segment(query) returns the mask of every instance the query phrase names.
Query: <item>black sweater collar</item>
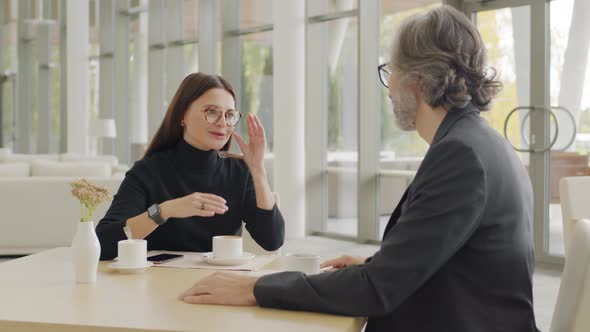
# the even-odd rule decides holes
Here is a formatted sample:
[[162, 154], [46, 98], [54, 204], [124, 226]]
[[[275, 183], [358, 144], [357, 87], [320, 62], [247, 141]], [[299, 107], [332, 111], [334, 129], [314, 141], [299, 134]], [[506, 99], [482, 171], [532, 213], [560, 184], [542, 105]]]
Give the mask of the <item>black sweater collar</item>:
[[217, 151], [212, 149], [208, 151], [204, 151], [192, 146], [182, 138], [176, 146], [175, 151], [177, 158], [180, 164], [183, 168], [192, 169], [214, 169], [217, 165], [219, 159]]

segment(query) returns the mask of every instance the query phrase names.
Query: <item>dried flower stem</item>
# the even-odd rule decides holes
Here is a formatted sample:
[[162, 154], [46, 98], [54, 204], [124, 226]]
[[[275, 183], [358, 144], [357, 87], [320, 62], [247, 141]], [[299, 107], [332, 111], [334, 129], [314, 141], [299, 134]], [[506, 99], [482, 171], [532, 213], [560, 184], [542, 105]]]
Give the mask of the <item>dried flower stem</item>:
[[110, 192], [106, 188], [95, 185], [84, 179], [77, 179], [70, 183], [72, 189], [71, 191], [74, 197], [78, 199], [80, 203], [81, 219], [83, 223], [91, 220], [94, 211], [99, 204], [111, 198]]

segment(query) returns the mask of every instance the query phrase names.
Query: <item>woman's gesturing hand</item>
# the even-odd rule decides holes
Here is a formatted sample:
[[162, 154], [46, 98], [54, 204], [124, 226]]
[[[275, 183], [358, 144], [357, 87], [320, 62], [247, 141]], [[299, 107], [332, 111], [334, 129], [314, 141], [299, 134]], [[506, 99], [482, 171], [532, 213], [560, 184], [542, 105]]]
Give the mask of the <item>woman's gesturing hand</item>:
[[251, 172], [261, 171], [264, 170], [264, 156], [266, 144], [265, 130], [257, 116], [250, 113], [246, 116], [247, 120], [249, 141], [247, 144], [240, 135], [235, 132], [233, 134], [243, 154], [244, 160]]
[[165, 203], [160, 204], [161, 212], [163, 218], [185, 218], [195, 216], [210, 217], [216, 214], [224, 214], [228, 209], [226, 204], [226, 200], [219, 196], [212, 194], [195, 192], [186, 196], [164, 202]]

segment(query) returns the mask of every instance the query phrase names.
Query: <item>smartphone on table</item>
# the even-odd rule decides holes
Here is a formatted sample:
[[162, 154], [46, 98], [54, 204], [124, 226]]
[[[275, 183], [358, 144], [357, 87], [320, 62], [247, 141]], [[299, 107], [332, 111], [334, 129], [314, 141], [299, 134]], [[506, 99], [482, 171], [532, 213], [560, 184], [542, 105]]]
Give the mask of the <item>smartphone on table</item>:
[[179, 259], [183, 257], [183, 255], [177, 254], [159, 254], [147, 257], [147, 260], [154, 263], [155, 264], [160, 264], [171, 261], [177, 259]]

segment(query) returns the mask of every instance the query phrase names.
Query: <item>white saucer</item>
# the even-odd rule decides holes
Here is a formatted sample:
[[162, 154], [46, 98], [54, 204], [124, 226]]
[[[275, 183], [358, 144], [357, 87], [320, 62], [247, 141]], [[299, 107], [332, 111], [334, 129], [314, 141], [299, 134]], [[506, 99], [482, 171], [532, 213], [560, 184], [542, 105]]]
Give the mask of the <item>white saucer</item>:
[[208, 252], [206, 253], [202, 253], [203, 260], [209, 264], [216, 265], [226, 266], [241, 265], [246, 263], [253, 259], [255, 256], [253, 253], [243, 252], [241, 257], [233, 258], [218, 258], [214, 257], [212, 252]]
[[144, 266], [136, 267], [128, 267], [120, 266], [118, 262], [113, 262], [109, 264], [108, 263], [107, 267], [114, 269], [121, 273], [131, 274], [136, 273], [140, 273], [144, 271], [149, 267], [150, 267], [154, 264], [151, 262], [146, 262]]

